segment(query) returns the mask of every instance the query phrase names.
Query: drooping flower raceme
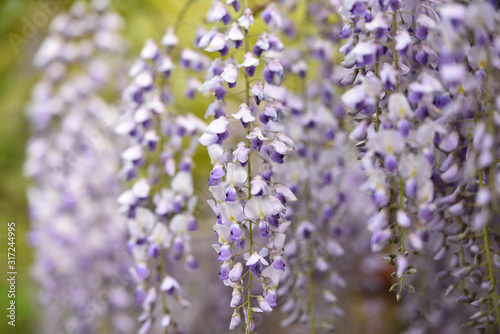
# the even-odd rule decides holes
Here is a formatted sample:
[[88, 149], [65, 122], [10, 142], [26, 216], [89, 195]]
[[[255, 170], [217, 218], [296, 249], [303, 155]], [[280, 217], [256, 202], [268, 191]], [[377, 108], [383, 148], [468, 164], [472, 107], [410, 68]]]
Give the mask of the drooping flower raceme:
[[[215, 117], [199, 140], [207, 148], [213, 167], [208, 181], [209, 189], [214, 198], [209, 203], [218, 219], [214, 227], [218, 240], [214, 247], [221, 263], [219, 278], [233, 290], [230, 306], [234, 309], [229, 329], [234, 329], [246, 322], [246, 333], [254, 333], [255, 328], [254, 313], [271, 312], [277, 305], [277, 289], [284, 265], [281, 255], [285, 238], [285, 231], [290, 224], [284, 216], [286, 202], [296, 200], [295, 195], [287, 188], [279, 183], [280, 176], [275, 174], [274, 164], [286, 164], [286, 158], [295, 148], [293, 141], [281, 131], [277, 131], [274, 123], [286, 117], [286, 90], [279, 86], [283, 76], [283, 68], [276, 54], [284, 48], [275, 33], [262, 33], [255, 39], [250, 36], [250, 31], [255, 19], [250, 8], [231, 7], [220, 1], [215, 1], [207, 16], [207, 22], [221, 22], [227, 26], [225, 35], [216, 28], [201, 36], [198, 46], [208, 52], [218, 52], [221, 56], [212, 62], [200, 91], [215, 96], [215, 100], [208, 109], [207, 115]], [[238, 90], [241, 85], [244, 91], [244, 101], [228, 98], [227, 89]], [[238, 18], [233, 23], [229, 11], [233, 10]], [[262, 72], [263, 79], [252, 79]], [[233, 47], [236, 53], [226, 56]]]
[[126, 229], [124, 220], [116, 214], [118, 207], [115, 200], [121, 189], [116, 177], [121, 143], [109, 128], [118, 111], [101, 96], [111, 96], [117, 92], [117, 82], [112, 81], [112, 77], [119, 77], [122, 62], [117, 58], [123, 55], [124, 42], [118, 31], [123, 24], [120, 16], [109, 10], [105, 1], [94, 1], [91, 5], [77, 1], [68, 12], [57, 15], [50, 24], [50, 34], [43, 42], [34, 57], [34, 64], [42, 73], [40, 81], [35, 85], [27, 112], [33, 135], [28, 142], [25, 172], [33, 180], [28, 192], [28, 201], [31, 224], [30, 240], [34, 250], [33, 278], [40, 284], [40, 312], [45, 333], [100, 333], [104, 327], [108, 333], [128, 333], [136, 327], [131, 315], [133, 302], [128, 291], [131, 280], [126, 271], [129, 262], [125, 251]]
[[[183, 277], [168, 268], [169, 261], [183, 261], [188, 269], [195, 270], [199, 266], [191, 253], [189, 232], [197, 229], [197, 222], [193, 213], [197, 200], [192, 176], [193, 164], [192, 158], [197, 146], [198, 134], [205, 128], [205, 124], [192, 114], [179, 112], [169, 87], [169, 79], [175, 72], [176, 63], [180, 62], [181, 66], [199, 71], [205, 67], [205, 59], [196, 52], [186, 49], [181, 52], [180, 59], [173, 59], [172, 55], [178, 41], [173, 28], [169, 28], [162, 40], [160, 46], [153, 40], [147, 40], [138, 59], [129, 71], [132, 81], [125, 89], [123, 93], [122, 116], [116, 128], [117, 132], [128, 138], [130, 144], [122, 153], [123, 166], [120, 172], [121, 177], [130, 182], [131, 187], [122, 193], [118, 198], [122, 213], [127, 217], [129, 233], [128, 249], [134, 260], [134, 264], [130, 271], [136, 283], [135, 300], [142, 305], [142, 313], [138, 319], [142, 325], [138, 333], [148, 333], [156, 330], [155, 326], [180, 332], [180, 325], [172, 317], [168, 300], [172, 295], [182, 307], [187, 307], [189, 303], [180, 283]], [[188, 84], [187, 96], [193, 96]], [[156, 321], [159, 312], [162, 316]]]
[[[343, 103], [352, 109], [347, 113], [355, 116], [360, 123], [350, 135], [362, 149], [363, 166], [369, 178], [364, 189], [371, 194], [374, 203], [379, 209], [372, 217], [368, 227], [373, 231], [372, 250], [381, 251], [391, 240], [398, 245], [398, 254], [390, 254], [384, 257], [387, 262], [399, 266], [393, 275], [399, 279], [392, 289], [397, 289], [399, 299], [403, 287], [413, 293], [414, 288], [404, 283], [404, 276], [416, 272], [408, 261], [411, 255], [426, 251], [425, 243], [434, 240], [433, 258], [438, 262], [448, 258], [452, 267], [437, 276], [448, 281], [447, 295], [458, 290], [458, 300], [479, 307], [483, 304], [489, 305], [471, 316], [466, 326], [476, 326], [480, 332], [493, 332], [493, 327], [500, 317], [497, 306], [496, 276], [492, 265], [496, 255], [492, 250], [491, 243], [495, 219], [494, 208], [498, 206], [494, 129], [497, 106], [492, 98], [496, 88], [495, 79], [498, 70], [496, 38], [491, 34], [498, 25], [494, 6], [487, 2], [475, 1], [466, 6], [451, 1], [433, 5], [425, 1], [391, 1], [374, 4], [364, 1], [343, 1], [342, 14], [346, 23], [343, 30], [343, 38], [349, 39], [341, 50], [345, 55], [343, 65], [353, 70], [344, 80], [346, 84], [355, 85], [342, 96]], [[465, 283], [467, 277], [473, 284]]]

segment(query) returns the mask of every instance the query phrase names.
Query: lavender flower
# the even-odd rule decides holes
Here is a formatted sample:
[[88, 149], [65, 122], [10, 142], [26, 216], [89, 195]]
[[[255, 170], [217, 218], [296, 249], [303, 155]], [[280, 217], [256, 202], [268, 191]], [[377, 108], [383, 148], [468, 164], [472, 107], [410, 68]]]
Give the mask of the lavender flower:
[[110, 95], [118, 89], [112, 78], [118, 76], [121, 70], [124, 42], [118, 31], [123, 23], [121, 17], [109, 9], [106, 1], [95, 1], [90, 5], [81, 1], [73, 4], [68, 12], [57, 15], [52, 21], [49, 35], [42, 43], [34, 57], [35, 66], [43, 73], [35, 88], [26, 114], [32, 129], [32, 136], [27, 145], [26, 173], [33, 181], [28, 191], [29, 212], [31, 221], [30, 242], [34, 248], [35, 258], [33, 268], [34, 278], [40, 286], [41, 315], [44, 331], [54, 333], [98, 333], [104, 326], [112, 333], [128, 333], [136, 327], [132, 317], [133, 303], [128, 290], [132, 278], [125, 273], [129, 262], [123, 247], [126, 239], [126, 227], [123, 219], [116, 215], [117, 207], [115, 197], [120, 191], [120, 185], [115, 175], [119, 162], [119, 151], [123, 143], [108, 129], [118, 113], [103, 97], [106, 90]]

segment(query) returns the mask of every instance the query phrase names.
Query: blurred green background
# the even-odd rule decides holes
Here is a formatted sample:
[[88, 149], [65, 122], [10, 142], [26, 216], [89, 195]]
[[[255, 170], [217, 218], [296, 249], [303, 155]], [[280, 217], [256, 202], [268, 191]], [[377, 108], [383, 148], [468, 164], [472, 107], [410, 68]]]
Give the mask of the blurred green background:
[[[23, 175], [23, 164], [25, 153], [25, 145], [29, 135], [29, 127], [25, 119], [24, 112], [30, 97], [30, 90], [40, 74], [31, 65], [31, 58], [47, 34], [48, 24], [40, 25], [31, 38], [17, 39], [24, 36], [26, 22], [33, 22], [33, 18], [43, 10], [40, 2], [52, 4], [52, 8], [57, 7], [57, 12], [67, 9], [74, 1], [36, 0], [8, 0], [0, 2], [0, 81], [0, 306], [1, 310], [0, 333], [4, 334], [17, 333], [39, 333], [36, 328], [37, 310], [37, 290], [30, 277], [30, 265], [32, 261], [32, 252], [28, 245], [27, 234], [29, 230], [29, 223], [27, 215], [25, 189], [29, 181]], [[129, 44], [129, 58], [133, 59], [139, 52], [146, 38], [160, 39], [168, 26], [172, 24], [184, 1], [164, 0], [121, 0], [112, 2], [112, 8], [124, 17], [126, 25], [122, 32]], [[5, 315], [9, 303], [7, 279], [7, 224], [13, 220], [16, 224], [16, 263], [17, 267], [16, 306], [16, 327], [9, 326]], [[181, 40], [192, 42], [197, 24], [210, 5], [212, 1], [199, 1], [189, 11], [182, 23], [179, 35]], [[194, 108], [188, 101], [185, 109]], [[52, 19], [57, 13], [49, 13], [48, 17]]]

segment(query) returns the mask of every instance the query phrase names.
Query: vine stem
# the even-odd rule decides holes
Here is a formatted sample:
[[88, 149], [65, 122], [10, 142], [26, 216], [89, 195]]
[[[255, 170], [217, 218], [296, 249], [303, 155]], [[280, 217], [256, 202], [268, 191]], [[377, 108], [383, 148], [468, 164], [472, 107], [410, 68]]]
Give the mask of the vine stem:
[[[488, 231], [486, 226], [483, 230], [483, 235], [485, 247], [487, 262], [489, 281], [491, 285], [490, 290], [489, 295], [493, 294], [494, 305], [492, 305], [491, 298], [489, 304], [490, 312], [491, 314], [495, 308], [496, 316], [496, 323], [500, 334], [500, 310], [498, 304], [498, 295], [496, 289], [496, 282], [494, 274], [492, 265], [490, 249]], [[492, 290], [494, 291], [490, 292]]]
[[[247, 296], [246, 302], [245, 302], [247, 310], [246, 329], [246, 334], [250, 334], [252, 331], [250, 327], [250, 322], [252, 318], [251, 311], [251, 289], [252, 285], [253, 277], [251, 270], [248, 270], [249, 276]], [[247, 73], [245, 73], [245, 103], [250, 107], [250, 85], [249, 78]], [[248, 194], [247, 199], [249, 200], [251, 197], [251, 158], [248, 158], [247, 169], [248, 179], [247, 177]], [[249, 222], [248, 226], [249, 232], [249, 249], [251, 254], [253, 251], [253, 230], [252, 222]], [[245, 53], [249, 52], [249, 42], [248, 31], [245, 31], [244, 39], [244, 43]], [[249, 8], [248, 0], [244, 1], [245, 8]], [[251, 143], [248, 138], [247, 143], [248, 147], [251, 147]], [[250, 132], [250, 127], [247, 127], [247, 136]]]
[[186, 0], [178, 15], [174, 24], [174, 31], [178, 31], [177, 30], [179, 26], [186, 14], [189, 8], [196, 0]]

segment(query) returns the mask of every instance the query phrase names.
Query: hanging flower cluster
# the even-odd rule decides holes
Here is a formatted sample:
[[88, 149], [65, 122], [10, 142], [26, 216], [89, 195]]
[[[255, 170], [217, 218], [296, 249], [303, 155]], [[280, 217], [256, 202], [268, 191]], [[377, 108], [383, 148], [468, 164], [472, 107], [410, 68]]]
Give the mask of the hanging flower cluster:
[[121, 17], [109, 10], [105, 1], [94, 1], [91, 5], [81, 2], [75, 3], [67, 13], [62, 13], [55, 17], [50, 27], [50, 34], [43, 42], [34, 57], [35, 66], [42, 71], [26, 113], [32, 129], [32, 136], [28, 143], [25, 171], [32, 181], [28, 194], [29, 212], [32, 226], [30, 238], [35, 254], [33, 273], [35, 280], [41, 285], [40, 300], [44, 308], [43, 323], [46, 333], [95, 333], [105, 327], [107, 333], [127, 333], [136, 326], [130, 314], [133, 301], [126, 289], [131, 280], [123, 275], [128, 264], [123, 245], [126, 239], [126, 228], [123, 219], [116, 214], [118, 208], [114, 201], [121, 188], [114, 175], [120, 161], [116, 148], [122, 146], [109, 128], [109, 124], [116, 116], [116, 110], [102, 98], [105, 92], [115, 94], [117, 88], [109, 79], [121, 70], [118, 58], [124, 52], [124, 42], [118, 31], [123, 23]]
[[374, 3], [363, 1], [345, 1], [341, 12], [345, 21], [341, 36], [348, 41], [340, 50], [345, 54], [343, 66], [353, 70], [343, 80], [346, 85], [354, 85], [342, 96], [343, 104], [352, 109], [348, 112], [359, 123], [349, 136], [357, 142], [364, 169], [369, 178], [364, 187], [378, 208], [368, 225], [372, 233], [372, 250], [380, 251], [391, 241], [398, 246], [397, 253], [384, 256], [385, 261], [398, 267], [394, 275], [399, 281], [390, 289], [397, 290], [400, 299], [403, 287], [413, 293], [414, 287], [404, 283], [404, 277], [417, 271], [409, 263], [410, 255], [424, 252], [425, 243], [433, 239], [434, 260], [451, 257], [451, 268], [438, 277], [451, 277], [447, 294], [459, 288], [461, 296], [457, 299], [480, 309], [472, 315], [466, 326], [477, 326], [478, 330], [493, 332], [493, 324], [498, 322], [496, 279], [492, 265], [498, 254], [493, 253], [491, 242], [496, 237], [494, 225], [498, 203], [497, 195], [495, 133], [497, 105], [494, 99], [496, 88], [494, 78], [498, 69], [498, 39], [493, 32], [499, 27], [494, 6], [487, 2], [473, 1], [467, 6], [451, 2], [435, 5], [426, 1], [393, 1]]
[[[255, 331], [254, 313], [271, 312], [277, 305], [277, 289], [285, 264], [281, 255], [285, 239], [285, 232], [290, 223], [285, 216], [285, 203], [296, 200], [296, 196], [286, 187], [280, 184], [280, 175], [274, 175], [275, 165], [285, 164], [286, 157], [296, 148], [294, 142], [275, 125], [287, 117], [289, 110], [286, 106], [286, 90], [279, 86], [284, 74], [279, 55], [284, 46], [275, 33], [263, 33], [253, 38], [250, 33], [255, 20], [251, 9], [246, 5], [242, 9], [237, 1], [232, 3], [232, 7], [216, 0], [207, 15], [207, 22], [221, 22], [227, 26], [224, 34], [215, 28], [201, 36], [198, 46], [208, 52], [219, 52], [222, 58], [216, 58], [207, 72], [205, 83], [200, 88], [201, 92], [215, 95], [216, 101], [208, 107], [207, 116], [215, 116], [200, 139], [200, 143], [207, 147], [213, 166], [208, 182], [209, 189], [215, 199], [209, 202], [218, 219], [214, 227], [219, 243], [214, 246], [221, 264], [219, 278], [234, 290], [230, 305], [234, 310], [229, 329], [236, 329], [244, 320], [247, 334]], [[281, 14], [275, 5], [271, 4], [261, 14], [270, 29], [280, 29], [282, 24]], [[243, 83], [244, 102], [239, 104], [225, 103], [226, 89], [238, 89], [238, 80]], [[232, 9], [238, 18], [233, 21], [229, 13]], [[229, 57], [225, 57], [231, 49], [236, 50]], [[261, 289], [256, 289], [256, 284], [261, 285]], [[256, 78], [259, 73], [263, 79]]]
[[[170, 90], [169, 83], [177, 61], [184, 67], [199, 71], [205, 68], [205, 58], [190, 49], [183, 50], [179, 59], [174, 59], [174, 51], [178, 41], [173, 28], [169, 28], [158, 46], [154, 40], [147, 40], [141, 51], [140, 57], [128, 71], [132, 81], [123, 92], [122, 116], [116, 128], [118, 133], [129, 138], [129, 145], [121, 155], [123, 166], [119, 175], [132, 186], [118, 197], [122, 213], [127, 217], [130, 236], [128, 249], [134, 259], [135, 265], [129, 270], [136, 283], [135, 300], [142, 304], [143, 313], [138, 318], [142, 325], [138, 333], [147, 333], [153, 330], [156, 317], [156, 308], [161, 309], [160, 326], [166, 330], [171, 327], [175, 332], [180, 330], [178, 323], [173, 319], [167, 303], [167, 296], [173, 296], [183, 308], [189, 305], [183, 289], [168, 267], [168, 261], [184, 261], [188, 269], [195, 270], [199, 265], [191, 253], [189, 232], [197, 229], [198, 225], [193, 213], [197, 200], [193, 183], [193, 163], [192, 158], [197, 146], [198, 135], [205, 129], [205, 124], [191, 113], [180, 113], [174, 104], [174, 97]], [[188, 87], [187, 96], [193, 96]]]
[[[288, 8], [292, 12], [301, 9], [308, 29], [298, 32], [290, 27], [285, 32], [289, 37], [301, 40], [295, 49], [289, 48], [279, 56], [290, 85], [297, 89], [288, 91], [287, 106], [293, 115], [282, 124], [283, 131], [292, 138], [298, 148], [291, 156], [289, 162], [278, 169], [278, 173], [284, 179], [283, 183], [288, 186], [299, 199], [286, 211], [286, 218], [293, 223], [285, 247], [284, 257], [287, 267], [281, 280], [284, 282], [278, 291], [278, 295], [286, 297], [281, 310], [288, 316], [281, 324], [286, 327], [299, 322], [309, 327], [311, 333], [316, 333], [316, 326], [323, 331], [330, 332], [334, 330], [333, 316], [342, 316], [343, 312], [338, 306], [338, 299], [332, 290], [344, 286], [345, 283], [334, 266], [335, 258], [342, 256], [345, 252], [339, 241], [341, 222], [345, 213], [345, 197], [341, 189], [341, 181], [345, 176], [345, 166], [350, 148], [342, 121], [344, 111], [335, 100], [335, 75], [332, 55], [338, 38], [333, 38], [324, 24], [324, 18], [335, 14], [336, 7], [326, 2], [319, 2], [315, 4], [304, 3], [304, 7], [292, 6]], [[309, 68], [317, 68], [317, 75]]]

